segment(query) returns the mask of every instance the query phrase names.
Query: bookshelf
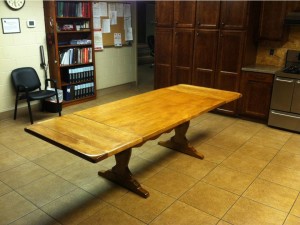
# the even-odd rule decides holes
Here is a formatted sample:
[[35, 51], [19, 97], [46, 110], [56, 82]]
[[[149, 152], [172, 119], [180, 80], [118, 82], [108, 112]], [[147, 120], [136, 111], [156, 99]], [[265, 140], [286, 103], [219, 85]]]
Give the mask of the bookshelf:
[[49, 69], [50, 73], [50, 77], [56, 80], [58, 88], [63, 90], [63, 104], [64, 106], [76, 104], [94, 99], [96, 98], [96, 84], [95, 61], [95, 54], [93, 42], [94, 41], [93, 32], [92, 2], [88, 1], [43, 1], [44, 7], [45, 26], [47, 43]]

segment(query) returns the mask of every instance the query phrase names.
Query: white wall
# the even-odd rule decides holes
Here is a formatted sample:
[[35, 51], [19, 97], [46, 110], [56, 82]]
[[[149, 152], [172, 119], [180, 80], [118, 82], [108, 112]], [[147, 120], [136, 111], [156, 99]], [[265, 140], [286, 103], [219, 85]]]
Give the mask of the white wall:
[[95, 57], [96, 64], [97, 84], [97, 88], [101, 89], [118, 85], [137, 81], [137, 46], [136, 18], [136, 3], [131, 1], [132, 9], [132, 24], [134, 41], [132, 47], [110, 48], [106, 48], [102, 51], [96, 52]]
[[[44, 24], [43, 5], [42, 0], [38, 1], [26, 1], [24, 7], [17, 11], [10, 10], [7, 6], [4, 1], [0, 1], [0, 18], [19, 18], [20, 20], [21, 33], [7, 34], [3, 34], [2, 27], [1, 24], [0, 37], [0, 112], [11, 110], [14, 106], [15, 92], [12, 86], [10, 76], [11, 71], [16, 68], [27, 66], [35, 68], [41, 78], [44, 77], [44, 72], [40, 67], [40, 61], [39, 46], [43, 44], [45, 49], [45, 31]], [[27, 28], [26, 23], [27, 19], [34, 19], [36, 22], [36, 28]]]
[[[2, 25], [0, 25], [0, 109], [0, 113], [14, 109], [15, 92], [11, 83], [10, 74], [13, 69], [26, 66], [32, 67], [36, 69], [41, 79], [44, 79], [44, 72], [40, 65], [40, 57], [39, 46], [43, 45], [47, 61], [47, 51], [45, 37], [43, 6], [42, 0], [26, 0], [24, 7], [17, 11], [10, 10], [6, 5], [4, 1], [0, 1], [0, 18], [20, 18], [21, 33], [11, 34], [3, 34]], [[105, 88], [127, 83], [136, 81], [137, 72], [136, 65], [136, 45], [134, 41], [133, 47], [112, 48], [108, 48], [101, 52], [96, 52], [95, 59], [96, 59], [97, 89]], [[132, 18], [134, 37], [136, 41], [136, 28], [135, 21], [136, 7], [134, 1], [132, 4]], [[27, 28], [26, 23], [27, 19], [34, 19], [36, 22], [36, 28]]]

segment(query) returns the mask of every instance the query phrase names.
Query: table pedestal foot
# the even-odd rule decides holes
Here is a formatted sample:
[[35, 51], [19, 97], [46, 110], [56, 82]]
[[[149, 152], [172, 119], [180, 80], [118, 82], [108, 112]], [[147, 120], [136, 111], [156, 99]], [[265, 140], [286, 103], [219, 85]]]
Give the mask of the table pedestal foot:
[[198, 152], [197, 151], [194, 147], [190, 145], [186, 137], [186, 133], [188, 129], [189, 125], [189, 121], [180, 125], [175, 128], [175, 134], [170, 140], [166, 141], [160, 141], [158, 144], [165, 147], [184, 153], [197, 158], [202, 159], [204, 158], [204, 155]]
[[131, 149], [128, 149], [115, 155], [116, 163], [116, 165], [111, 169], [103, 172], [101, 171], [98, 172], [98, 175], [118, 184], [123, 187], [135, 193], [144, 198], [148, 198], [149, 196], [149, 192], [141, 187], [141, 186], [138, 181], [134, 179], [128, 167], [128, 164], [130, 159], [131, 153]]

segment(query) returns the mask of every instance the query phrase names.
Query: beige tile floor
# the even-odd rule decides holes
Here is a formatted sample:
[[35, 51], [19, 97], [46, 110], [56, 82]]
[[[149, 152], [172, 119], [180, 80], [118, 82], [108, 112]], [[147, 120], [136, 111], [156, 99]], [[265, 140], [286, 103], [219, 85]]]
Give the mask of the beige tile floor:
[[[150, 198], [144, 199], [98, 176], [96, 171], [108, 169], [115, 164], [113, 156], [97, 164], [90, 163], [30, 135], [24, 132], [24, 127], [30, 124], [25, 110], [15, 121], [10, 118], [2, 119], [0, 127], [0, 224], [26, 225], [79, 224], [91, 225], [96, 224], [127, 224], [184, 225], [197, 224], [202, 225], [217, 224], [221, 225], [238, 224], [264, 225], [269, 224], [300, 224], [300, 134], [274, 129], [262, 124], [210, 113], [205, 114], [191, 121], [188, 137], [192, 144], [206, 156], [203, 161], [173, 151], [157, 145], [157, 140], [147, 142], [144, 146], [133, 149], [133, 155], [129, 166], [134, 175], [150, 193]], [[152, 88], [141, 84], [137, 87], [128, 87], [106, 94], [99, 93], [97, 100], [74, 106], [64, 108], [63, 114], [148, 91]], [[56, 116], [56, 114], [35, 112], [34, 117], [36, 121]], [[163, 134], [159, 139], [164, 140], [173, 134]]]

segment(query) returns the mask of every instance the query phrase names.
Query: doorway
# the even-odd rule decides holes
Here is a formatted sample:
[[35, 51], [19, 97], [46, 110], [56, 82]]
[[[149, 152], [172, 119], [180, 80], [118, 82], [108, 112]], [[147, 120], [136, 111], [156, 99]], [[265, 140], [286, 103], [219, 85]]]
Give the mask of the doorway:
[[137, 1], [137, 36], [138, 41], [137, 48], [137, 61], [138, 65], [137, 78], [137, 83], [139, 88], [147, 90], [154, 90], [154, 47], [149, 46], [148, 39], [152, 35], [154, 38], [155, 32], [155, 1]]

